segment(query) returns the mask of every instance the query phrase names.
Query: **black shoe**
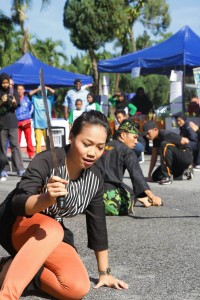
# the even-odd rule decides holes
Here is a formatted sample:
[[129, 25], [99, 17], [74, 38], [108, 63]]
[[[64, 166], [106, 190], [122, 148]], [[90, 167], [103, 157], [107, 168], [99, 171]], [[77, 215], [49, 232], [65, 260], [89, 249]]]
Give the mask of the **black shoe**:
[[172, 184], [173, 180], [172, 181], [172, 177], [164, 177], [163, 179], [159, 181], [159, 184], [163, 185], [167, 185]]

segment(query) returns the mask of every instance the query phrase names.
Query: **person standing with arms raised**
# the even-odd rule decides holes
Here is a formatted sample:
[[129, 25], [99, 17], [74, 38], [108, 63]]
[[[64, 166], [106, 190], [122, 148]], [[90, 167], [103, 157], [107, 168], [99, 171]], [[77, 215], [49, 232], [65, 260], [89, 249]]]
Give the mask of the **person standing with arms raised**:
[[[42, 96], [41, 92], [41, 88], [42, 87], [38, 86], [39, 87], [29, 92], [32, 102], [34, 106], [33, 120], [33, 124], [35, 136], [36, 146], [36, 154], [40, 153], [42, 150], [42, 137], [44, 138], [45, 144], [46, 142], [46, 136], [47, 122], [45, 110]], [[52, 109], [55, 99], [55, 90], [49, 87], [45, 86], [45, 90], [47, 95], [47, 100], [49, 111], [50, 117], [51, 119]]]

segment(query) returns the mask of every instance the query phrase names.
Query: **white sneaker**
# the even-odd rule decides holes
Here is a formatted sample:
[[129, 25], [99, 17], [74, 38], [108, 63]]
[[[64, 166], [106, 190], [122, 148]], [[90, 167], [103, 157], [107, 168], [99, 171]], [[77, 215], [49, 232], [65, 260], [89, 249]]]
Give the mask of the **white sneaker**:
[[7, 176], [2, 176], [0, 180], [3, 182], [7, 180]]
[[192, 180], [194, 176], [193, 168], [191, 164], [188, 168], [189, 169], [186, 169], [183, 173], [182, 177], [184, 178], [182, 179], [191, 180]]
[[200, 171], [200, 165], [196, 165], [193, 169], [195, 171]]

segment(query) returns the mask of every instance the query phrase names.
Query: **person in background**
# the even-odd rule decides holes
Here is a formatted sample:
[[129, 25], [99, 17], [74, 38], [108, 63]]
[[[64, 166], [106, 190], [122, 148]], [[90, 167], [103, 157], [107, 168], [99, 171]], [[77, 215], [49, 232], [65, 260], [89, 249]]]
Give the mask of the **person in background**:
[[31, 160], [34, 156], [34, 151], [35, 153], [34, 147], [32, 143], [32, 129], [31, 120], [34, 108], [33, 104], [27, 96], [25, 96], [25, 90], [23, 85], [19, 85], [17, 86], [17, 90], [20, 100], [20, 105], [16, 110], [16, 114], [18, 121], [18, 141], [20, 145], [22, 132], [24, 132], [25, 140], [26, 138], [27, 148], [27, 154]]
[[114, 114], [116, 119], [115, 130], [116, 131], [117, 131], [119, 127], [123, 120], [124, 120], [128, 119], [128, 115], [127, 115], [125, 110], [123, 109], [119, 109], [117, 110], [116, 110]]
[[129, 173], [133, 188], [132, 193], [134, 195], [135, 201], [139, 201], [146, 207], [150, 207], [151, 205], [158, 206], [162, 206], [162, 201], [160, 197], [154, 195], [146, 182], [134, 151], [133, 150], [137, 143], [138, 131], [131, 120], [124, 120], [120, 125], [115, 135], [114, 140], [110, 141], [107, 143], [103, 154], [96, 164], [102, 171], [104, 178], [104, 195], [105, 211], [107, 215], [127, 215], [131, 210], [132, 202], [130, 192], [126, 188], [123, 182], [123, 177], [126, 169]]
[[[46, 142], [46, 137], [47, 121], [45, 109], [43, 100], [41, 92], [41, 86], [39, 86], [39, 87], [29, 92], [29, 96], [30, 96], [34, 107], [33, 118], [33, 124], [35, 136], [36, 146], [36, 154], [40, 153], [42, 150], [42, 137], [44, 138], [45, 144]], [[47, 96], [47, 100], [50, 118], [51, 118], [52, 112], [52, 108], [54, 104], [55, 100], [54, 93], [55, 95], [55, 90], [49, 87], [45, 86], [45, 88]]]
[[[8, 196], [0, 207], [0, 243], [11, 256], [2, 258], [0, 264], [0, 299], [19, 299], [23, 291], [34, 282], [36, 291], [42, 291], [55, 299], [82, 299], [90, 291], [90, 281], [89, 276], [74, 244], [73, 233], [64, 226], [63, 219], [72, 217], [85, 212], [87, 227], [88, 247], [94, 251], [97, 263], [99, 279], [95, 287], [108, 286], [119, 290], [129, 288], [126, 283], [114, 277], [109, 266], [107, 228], [103, 200], [103, 180], [101, 172], [94, 164], [103, 153], [109, 130], [109, 126], [106, 117], [101, 113], [96, 111], [84, 112], [84, 113], [76, 119], [70, 132], [70, 144], [62, 148], [56, 148], [56, 153], [58, 160], [58, 167], [61, 177], [56, 176], [51, 150], [44, 151], [33, 158], [28, 167], [22, 179], [17, 186]], [[65, 208], [60, 208], [57, 203], [57, 198], [61, 196], [65, 198]]]
[[69, 123], [70, 129], [71, 129], [73, 122], [85, 111], [82, 108], [82, 101], [81, 99], [77, 99], [75, 102], [75, 105], [76, 109], [75, 109], [71, 111], [70, 110], [69, 117]]
[[[133, 150], [135, 153], [138, 159], [138, 161], [142, 161], [142, 152], [144, 152], [146, 143], [144, 139], [138, 131], [138, 135], [137, 142], [134, 147]], [[117, 121], [117, 125], [115, 127], [116, 132], [118, 130], [120, 125], [123, 121], [128, 119], [128, 115], [127, 117], [125, 110], [120, 109], [116, 111], [115, 112], [115, 116]], [[135, 124], [134, 125], [137, 129], [137, 125]]]
[[101, 105], [100, 107], [99, 103], [95, 102], [94, 95], [90, 93], [88, 93], [87, 97], [87, 101], [88, 103], [85, 108], [85, 112], [86, 111], [94, 110], [102, 112], [101, 111]]
[[200, 101], [198, 97], [192, 97], [188, 106], [188, 110], [189, 116], [194, 116], [198, 117], [200, 114]]
[[194, 168], [193, 166], [193, 170], [198, 171], [200, 171], [200, 127], [196, 124], [193, 122], [189, 122], [189, 124], [192, 129], [193, 130], [197, 133], [198, 137], [198, 148], [194, 163], [195, 163]]
[[69, 90], [66, 95], [65, 98], [63, 105], [64, 107], [64, 116], [65, 120], [68, 120], [69, 114], [72, 110], [76, 109], [75, 105], [75, 101], [78, 99], [81, 99], [83, 104], [83, 109], [85, 112], [85, 108], [88, 103], [87, 102], [87, 97], [88, 91], [84, 88], [83, 90], [82, 87], [82, 83], [81, 79], [75, 79], [74, 82], [74, 88]]
[[[6, 165], [7, 161], [7, 158], [4, 153], [2, 147], [1, 142], [0, 145], [0, 175], [1, 173], [4, 169]], [[1, 135], [1, 131], [3, 126], [0, 122], [0, 137]]]
[[[168, 130], [163, 129], [159, 129], [154, 121], [147, 121], [143, 126], [143, 133], [148, 139], [153, 141], [153, 145], [151, 158], [148, 175], [148, 181], [155, 181], [162, 185], [167, 185], [173, 183], [173, 178], [177, 178], [181, 177], [184, 173], [187, 180], [193, 179], [193, 171], [191, 167], [190, 167], [193, 161], [192, 149], [189, 146], [189, 142], [188, 138], [182, 137], [180, 135]], [[160, 155], [161, 164], [153, 173], [153, 170], [157, 161], [158, 155]]]
[[198, 136], [196, 132], [191, 128], [188, 121], [187, 120], [186, 116], [182, 113], [178, 113], [174, 115], [176, 122], [180, 130], [180, 135], [183, 137], [188, 138], [189, 142], [188, 146], [192, 149], [193, 153], [193, 156], [195, 162], [197, 154], [198, 148]]
[[148, 115], [151, 110], [153, 110], [153, 104], [145, 93], [143, 87], [139, 87], [136, 92], [136, 94], [130, 101], [137, 109], [137, 113], [141, 113], [143, 115]]
[[[5, 157], [7, 157], [7, 150], [8, 142], [9, 140], [11, 151], [11, 157], [14, 167], [17, 171], [17, 176], [22, 176], [24, 172], [24, 167], [21, 153], [20, 148], [18, 141], [18, 131], [17, 118], [15, 112], [20, 103], [19, 97], [17, 93], [12, 86], [10, 90], [10, 78], [8, 74], [2, 73], [0, 76], [0, 121], [2, 128], [0, 132], [0, 147], [3, 152]], [[8, 159], [6, 165], [1, 172], [1, 181], [6, 181], [8, 176], [7, 172], [9, 169], [9, 164]]]
[[122, 92], [114, 94], [112, 97], [111, 97], [108, 99], [110, 103], [114, 108], [116, 111], [120, 109], [121, 109], [125, 110], [126, 114], [126, 115], [130, 116], [134, 116], [137, 110], [136, 106], [128, 102], [126, 98], [126, 94]]

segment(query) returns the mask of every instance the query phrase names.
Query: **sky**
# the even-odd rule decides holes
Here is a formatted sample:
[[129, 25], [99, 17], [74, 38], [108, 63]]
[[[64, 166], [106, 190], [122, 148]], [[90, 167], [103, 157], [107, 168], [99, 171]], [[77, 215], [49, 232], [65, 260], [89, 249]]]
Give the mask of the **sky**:
[[[27, 23], [29, 32], [36, 37], [40, 39], [51, 38], [54, 40], [62, 40], [65, 45], [65, 53], [69, 59], [77, 54], [85, 52], [79, 50], [70, 42], [69, 31], [64, 28], [63, 23], [63, 13], [64, 7], [66, 0], [51, 0], [51, 4], [43, 10], [41, 11], [41, 0], [33, 0], [31, 9], [28, 13], [28, 19]], [[169, 5], [169, 11], [171, 18], [171, 23], [166, 32], [172, 32], [173, 34], [180, 30], [183, 26], [188, 25], [196, 34], [200, 36], [200, 20], [199, 16], [200, 8], [200, 0], [165, 0]], [[11, 0], [0, 0], [0, 9], [8, 16], [10, 16]], [[135, 37], [142, 34], [143, 30], [142, 26], [136, 23], [134, 26]], [[113, 53], [114, 52], [113, 44], [107, 44], [105, 49]]]

